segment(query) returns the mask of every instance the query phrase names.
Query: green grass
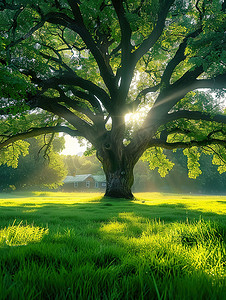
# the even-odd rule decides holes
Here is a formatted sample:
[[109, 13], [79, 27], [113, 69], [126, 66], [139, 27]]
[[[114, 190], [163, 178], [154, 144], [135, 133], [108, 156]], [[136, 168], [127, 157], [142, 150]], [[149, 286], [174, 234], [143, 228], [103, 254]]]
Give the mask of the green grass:
[[138, 299], [226, 299], [226, 274], [225, 269], [226, 253], [225, 248], [226, 234], [226, 196], [195, 196], [151, 193], [137, 194], [134, 201], [103, 198], [101, 194], [43, 193], [38, 193], [27, 194], [18, 193], [0, 194], [0, 299]]

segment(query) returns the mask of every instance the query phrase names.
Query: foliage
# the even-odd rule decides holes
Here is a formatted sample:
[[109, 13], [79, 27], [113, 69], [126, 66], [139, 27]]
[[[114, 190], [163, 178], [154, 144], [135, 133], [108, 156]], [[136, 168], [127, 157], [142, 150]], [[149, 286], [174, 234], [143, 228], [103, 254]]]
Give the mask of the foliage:
[[[61, 157], [61, 156], [57, 153], [61, 151], [64, 146], [64, 138], [55, 137], [51, 146], [48, 144], [49, 136], [44, 138], [46, 144], [43, 144], [43, 138], [40, 137], [35, 139], [30, 139], [26, 141], [26, 144], [29, 145], [29, 154], [25, 157], [19, 157], [17, 169], [13, 169], [14, 165], [9, 164], [0, 167], [1, 181], [0, 186], [2, 190], [11, 188], [10, 186], [14, 187], [18, 189], [32, 187], [30, 186], [36, 187], [47, 186], [45, 187], [55, 188], [62, 184], [62, 181], [66, 175], [67, 171]], [[8, 159], [13, 156], [8, 153], [7, 155]]]
[[[17, 71], [15, 71], [11, 69], [10, 68], [0, 64], [0, 79], [1, 89], [0, 93], [1, 101], [1, 107], [6, 110], [6, 109], [10, 108], [10, 114], [15, 115], [29, 108], [23, 100], [24, 98], [27, 94], [27, 92], [31, 92], [31, 86], [30, 88], [29, 78]], [[10, 101], [12, 105], [10, 105]], [[8, 101], [5, 100], [7, 99]]]
[[162, 191], [167, 192], [188, 193], [192, 193], [213, 194], [225, 194], [226, 190], [225, 187], [226, 175], [225, 173], [220, 175], [218, 171], [217, 172], [217, 167], [212, 164], [213, 156], [211, 155], [206, 155], [200, 152], [199, 160], [200, 168], [202, 172], [194, 181], [194, 177], [188, 176], [194, 174], [194, 171], [192, 169], [188, 170], [188, 165], [187, 161], [186, 156], [183, 155], [183, 151], [178, 149], [175, 153], [169, 150], [164, 150], [165, 154], [168, 158], [174, 165], [173, 169], [163, 178], [160, 175], [156, 170], [150, 171], [148, 161], [144, 160], [138, 162], [134, 169], [134, 176], [135, 174], [133, 192], [143, 192], [145, 191], [158, 192]]
[[156, 149], [151, 149], [147, 150], [143, 156], [142, 155], [142, 160], [146, 160], [149, 162], [149, 166], [151, 170], [155, 170], [153, 169], [158, 168], [158, 171], [161, 176], [161, 177], [165, 177], [173, 167], [174, 165], [174, 163], [169, 160], [166, 156], [161, 148], [154, 148]]
[[189, 172], [188, 174], [190, 178], [195, 178], [200, 174], [202, 173], [199, 167], [200, 167], [200, 163], [199, 165], [198, 161], [201, 155], [196, 147], [193, 147], [189, 149], [186, 149], [183, 151], [184, 153], [188, 158], [188, 168]]
[[220, 174], [223, 174], [221, 173], [226, 172], [226, 163], [225, 165], [226, 160], [225, 149], [221, 147], [217, 147], [217, 152], [214, 148], [213, 150], [214, 154], [213, 159], [213, 164], [218, 165], [218, 170]]
[[[31, 113], [30, 114], [24, 113], [18, 114], [18, 111], [17, 114], [12, 116], [5, 120], [5, 118], [0, 119], [0, 139], [3, 144], [7, 139], [7, 134], [15, 134], [23, 132], [25, 130], [30, 130], [30, 128], [38, 126], [44, 126], [47, 122], [51, 125], [57, 122], [56, 121], [53, 116], [47, 113], [39, 113], [41, 114]], [[12, 143], [1, 149], [0, 154], [0, 165], [5, 164], [14, 168], [18, 167], [18, 160], [21, 155], [25, 156], [29, 153], [28, 149], [30, 144], [24, 140], [19, 140]]]
[[28, 153], [29, 144], [25, 141], [18, 141], [13, 144], [9, 146], [2, 151], [0, 153], [0, 165], [5, 164], [9, 167], [17, 168], [18, 164], [18, 160], [20, 156], [21, 155], [25, 156], [28, 155], [29, 151]]

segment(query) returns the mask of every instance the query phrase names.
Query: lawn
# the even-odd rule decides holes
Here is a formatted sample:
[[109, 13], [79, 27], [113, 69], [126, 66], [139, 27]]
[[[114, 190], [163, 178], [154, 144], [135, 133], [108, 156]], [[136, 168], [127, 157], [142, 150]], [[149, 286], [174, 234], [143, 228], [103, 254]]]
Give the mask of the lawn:
[[105, 199], [101, 194], [69, 193], [20, 193], [0, 194], [0, 299], [127, 299], [193, 299], [226, 299], [226, 274], [225, 269], [226, 253], [225, 249], [226, 233], [226, 196], [202, 196], [150, 193], [136, 194], [136, 200], [129, 200]]

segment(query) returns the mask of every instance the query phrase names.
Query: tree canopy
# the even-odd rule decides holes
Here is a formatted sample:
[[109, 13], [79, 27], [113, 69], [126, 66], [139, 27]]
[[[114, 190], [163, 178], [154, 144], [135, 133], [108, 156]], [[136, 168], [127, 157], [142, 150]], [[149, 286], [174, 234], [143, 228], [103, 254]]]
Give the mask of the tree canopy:
[[[147, 149], [154, 165], [162, 161], [162, 169], [164, 173], [172, 167], [165, 157], [162, 148], [171, 149], [184, 148], [184, 154], [189, 157], [188, 164], [198, 172], [197, 163], [201, 151], [214, 154], [214, 162], [219, 165], [219, 172], [225, 171], [226, 151], [225, 153], [226, 116], [220, 103], [226, 89], [226, 78], [225, 1], [219, 0], [136, 0], [54, 0], [46, 1], [16, 0], [12, 1], [2, 0], [0, 4], [0, 24], [1, 38], [0, 42], [1, 122], [1, 144], [2, 154], [5, 158], [14, 146], [19, 154], [26, 150], [26, 145], [18, 140], [51, 132], [64, 132], [73, 136], [84, 137], [94, 146], [98, 159], [102, 162], [107, 181], [106, 195], [110, 196], [132, 198], [131, 187], [133, 183], [133, 167]], [[135, 112], [140, 124], [128, 126], [124, 115]]]

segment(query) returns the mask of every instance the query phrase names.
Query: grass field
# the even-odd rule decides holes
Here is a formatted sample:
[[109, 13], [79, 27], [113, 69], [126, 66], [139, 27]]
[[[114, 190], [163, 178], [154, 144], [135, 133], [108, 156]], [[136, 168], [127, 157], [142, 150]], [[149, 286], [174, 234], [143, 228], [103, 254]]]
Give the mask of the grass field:
[[226, 196], [199, 196], [164, 194], [153, 193], [137, 194], [134, 201], [103, 198], [101, 194], [47, 193], [36, 193], [24, 194], [20, 193], [0, 194], [0, 299], [127, 299], [198, 299], [226, 299], [226, 253], [225, 249], [226, 233]]

